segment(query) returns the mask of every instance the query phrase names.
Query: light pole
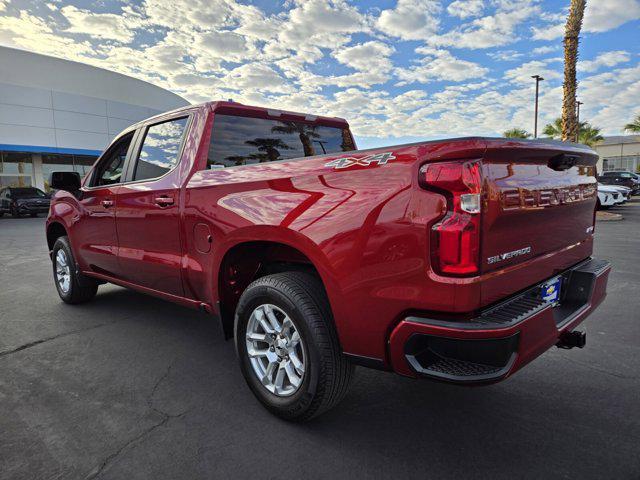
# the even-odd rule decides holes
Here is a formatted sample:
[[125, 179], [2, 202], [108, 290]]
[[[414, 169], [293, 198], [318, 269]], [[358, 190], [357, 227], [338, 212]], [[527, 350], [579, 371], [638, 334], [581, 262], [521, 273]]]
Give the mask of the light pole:
[[584, 102], [576, 101], [576, 110], [577, 124], [578, 126], [576, 136], [576, 143], [580, 142], [579, 141], [580, 127], [580, 107], [583, 103]]
[[544, 78], [538, 75], [535, 75], [530, 78], [534, 78], [536, 82], [535, 99], [535, 103], [534, 126], [534, 138], [537, 138], [538, 112], [538, 108], [539, 86], [539, 82], [544, 80]]

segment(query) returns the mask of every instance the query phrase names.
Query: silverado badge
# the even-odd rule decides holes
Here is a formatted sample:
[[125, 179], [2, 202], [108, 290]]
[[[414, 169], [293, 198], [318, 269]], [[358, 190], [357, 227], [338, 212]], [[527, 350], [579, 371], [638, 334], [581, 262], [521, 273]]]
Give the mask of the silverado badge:
[[490, 264], [496, 263], [513, 258], [518, 256], [525, 255], [531, 252], [531, 247], [527, 245], [527, 247], [493, 256], [487, 258], [487, 263]]

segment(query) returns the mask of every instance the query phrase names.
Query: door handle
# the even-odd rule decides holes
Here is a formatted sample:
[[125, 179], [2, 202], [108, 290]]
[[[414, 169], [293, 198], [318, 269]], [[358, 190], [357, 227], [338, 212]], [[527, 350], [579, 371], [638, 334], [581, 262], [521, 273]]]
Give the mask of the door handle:
[[174, 200], [172, 197], [166, 196], [155, 197], [154, 201], [158, 206], [163, 207], [169, 206], [174, 204]]
[[109, 208], [113, 206], [114, 204], [113, 200], [102, 200], [102, 206], [105, 208]]

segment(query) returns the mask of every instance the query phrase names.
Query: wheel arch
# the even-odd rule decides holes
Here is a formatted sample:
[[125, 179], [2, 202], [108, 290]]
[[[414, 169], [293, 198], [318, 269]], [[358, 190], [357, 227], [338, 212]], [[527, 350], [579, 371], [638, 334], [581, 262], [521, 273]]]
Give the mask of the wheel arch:
[[66, 228], [61, 222], [57, 221], [52, 221], [47, 225], [46, 234], [47, 243], [49, 252], [51, 252], [56, 241], [60, 237], [68, 235]]
[[331, 307], [332, 276], [324, 264], [319, 251], [310, 251], [281, 238], [276, 239], [264, 240], [258, 238], [250, 239], [245, 239], [228, 246], [221, 258], [215, 271], [214, 286], [217, 294], [219, 315], [224, 334], [227, 339], [233, 337], [235, 317], [235, 311], [239, 298], [250, 283], [259, 278], [270, 274], [288, 271], [305, 271], [317, 276], [325, 290]]

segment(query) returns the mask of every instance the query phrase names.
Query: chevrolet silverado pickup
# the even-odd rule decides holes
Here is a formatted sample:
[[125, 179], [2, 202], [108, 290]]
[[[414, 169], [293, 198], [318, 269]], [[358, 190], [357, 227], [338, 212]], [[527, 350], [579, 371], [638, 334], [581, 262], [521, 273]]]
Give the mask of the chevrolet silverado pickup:
[[55, 189], [45, 230], [58, 294], [65, 303], [76, 304], [93, 299], [100, 284], [114, 283], [212, 314], [219, 320], [224, 336], [234, 340], [241, 370], [251, 391], [268, 410], [285, 419], [304, 421], [334, 406], [345, 395], [356, 364], [406, 375], [466, 385], [487, 384], [505, 379], [553, 346], [567, 348], [584, 346], [586, 335], [575, 328], [604, 300], [610, 265], [592, 257], [597, 189], [594, 152], [583, 145], [550, 141], [473, 137], [424, 142], [358, 151], [346, 120], [261, 108], [230, 102], [213, 102], [179, 109], [135, 124], [118, 135], [83, 179], [70, 172], [55, 172], [51, 180]]

